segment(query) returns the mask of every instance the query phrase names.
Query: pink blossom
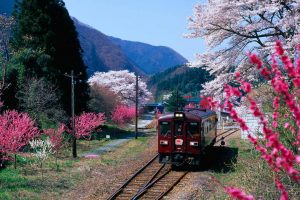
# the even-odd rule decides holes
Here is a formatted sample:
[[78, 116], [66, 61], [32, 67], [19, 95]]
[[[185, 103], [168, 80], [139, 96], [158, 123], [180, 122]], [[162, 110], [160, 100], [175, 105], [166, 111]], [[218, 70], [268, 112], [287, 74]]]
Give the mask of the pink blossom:
[[38, 129], [39, 128], [35, 127], [35, 122], [31, 119], [27, 113], [19, 113], [14, 110], [10, 110], [12, 111], [5, 111], [0, 117], [0, 154], [6, 155], [7, 154], [16, 153], [23, 147], [29, 143], [29, 141], [36, 137], [40, 134]]
[[292, 80], [292, 81], [295, 86], [296, 87], [300, 87], [300, 78], [296, 78]]
[[277, 121], [273, 121], [272, 124], [273, 128], [277, 128]]
[[[104, 114], [102, 113], [94, 114], [96, 113], [87, 113], [83, 112], [80, 116], [75, 116], [75, 136], [77, 139], [81, 138], [85, 138], [90, 137], [90, 136], [93, 131], [101, 131], [100, 126], [104, 124], [105, 120]], [[72, 133], [72, 131], [68, 129], [67, 131], [70, 133]]]
[[281, 56], [284, 54], [284, 50], [280, 41], [278, 40], [277, 39], [275, 48], [278, 55]]
[[59, 151], [62, 147], [64, 144], [64, 139], [63, 134], [66, 130], [66, 126], [64, 124], [60, 124], [58, 128], [56, 129], [44, 129], [42, 133], [48, 136], [49, 136], [51, 142], [54, 146], [55, 151]]
[[236, 79], [239, 80], [241, 76], [240, 72], [238, 71], [236, 71], [235, 74]]
[[266, 67], [264, 68], [260, 71], [260, 72], [263, 77], [268, 80], [270, 80], [270, 76], [271, 74], [270, 69], [269, 71]]
[[276, 96], [278, 97], [275, 97], [273, 101], [273, 105], [274, 109], [278, 109], [280, 104], [280, 97]]
[[288, 200], [288, 194], [286, 190], [281, 181], [277, 178], [276, 177], [275, 182], [277, 187], [282, 193], [280, 199], [281, 200]]
[[119, 125], [124, 125], [126, 123], [130, 122], [134, 118], [136, 113], [135, 112], [135, 107], [130, 107], [123, 105], [118, 105], [114, 110], [112, 113], [112, 120]]
[[[248, 134], [249, 139], [254, 146], [256, 150], [260, 152], [261, 156], [268, 164], [275, 173], [284, 172], [296, 182], [300, 182], [299, 170], [293, 165], [300, 162], [300, 156], [296, 155], [280, 141], [279, 134], [280, 133], [276, 132], [278, 125], [279, 114], [278, 110], [280, 106], [281, 97], [291, 113], [285, 113], [284, 117], [294, 116], [290, 119], [295, 121], [297, 128], [291, 126], [289, 122], [284, 123], [283, 127], [290, 130], [294, 136], [295, 135], [295, 131], [300, 125], [300, 106], [294, 95], [290, 93], [290, 83], [297, 87], [299, 83], [295, 80], [299, 77], [298, 70], [294, 69], [300, 69], [300, 62], [297, 62], [298, 67], [294, 67], [292, 62], [288, 57], [283, 55], [284, 51], [279, 42], [277, 44], [276, 50], [289, 76], [289, 78], [296, 81], [287, 81], [280, 71], [274, 55], [272, 58], [272, 71], [265, 67], [262, 67], [262, 63], [256, 55], [250, 55], [249, 60], [256, 65], [258, 69], [261, 69], [261, 75], [268, 80], [271, 79], [271, 84], [277, 96], [274, 98], [273, 103], [274, 111], [272, 115], [273, 120], [271, 128], [265, 115], [257, 104], [256, 101], [249, 96], [246, 97], [250, 104], [250, 110], [254, 116], [258, 118], [262, 127], [262, 131], [264, 135], [265, 141], [262, 145], [257, 140], [257, 139]], [[224, 105], [227, 109], [234, 120], [239, 123], [240, 127], [244, 130], [250, 130], [239, 116], [235, 110], [232, 102], [231, 101], [232, 96], [240, 96], [239, 88], [230, 86], [226, 84], [224, 86], [224, 90], [226, 97]], [[275, 182], [278, 189], [281, 193], [281, 199], [288, 199], [288, 194], [284, 186], [278, 178]], [[240, 190], [228, 190], [227, 192], [235, 198], [240, 194]], [[296, 141], [292, 145], [296, 145], [300, 151], [300, 130], [296, 137]], [[241, 89], [245, 91], [245, 81], [240, 78], [238, 73], [238, 78], [235, 79], [241, 84]]]
[[249, 57], [251, 64], [252, 62], [255, 66], [256, 64], [257, 69], [260, 69], [262, 66], [263, 65], [261, 60], [260, 60], [256, 54], [251, 54]]
[[287, 122], [285, 123], [284, 124], [284, 128], [288, 128], [290, 124]]
[[252, 88], [250, 83], [244, 81], [243, 83], [242, 81], [242, 86], [245, 92], [247, 93], [251, 92]]
[[300, 164], [300, 155], [297, 155], [296, 158], [296, 163]]
[[96, 154], [89, 154], [84, 156], [86, 158], [98, 158], [100, 156]]
[[226, 187], [225, 190], [228, 194], [230, 194], [231, 197], [236, 199], [243, 200], [254, 200], [254, 197], [251, 195], [246, 195], [244, 192], [237, 188], [231, 187]]

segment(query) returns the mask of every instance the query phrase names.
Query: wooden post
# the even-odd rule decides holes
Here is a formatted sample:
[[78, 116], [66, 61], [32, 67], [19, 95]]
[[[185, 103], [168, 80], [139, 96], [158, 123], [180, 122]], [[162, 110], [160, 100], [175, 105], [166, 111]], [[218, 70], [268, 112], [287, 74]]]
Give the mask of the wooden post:
[[135, 106], [136, 110], [135, 117], [135, 123], [136, 121], [135, 126], [135, 139], [139, 138], [138, 137], [138, 76], [136, 73], [136, 102]]

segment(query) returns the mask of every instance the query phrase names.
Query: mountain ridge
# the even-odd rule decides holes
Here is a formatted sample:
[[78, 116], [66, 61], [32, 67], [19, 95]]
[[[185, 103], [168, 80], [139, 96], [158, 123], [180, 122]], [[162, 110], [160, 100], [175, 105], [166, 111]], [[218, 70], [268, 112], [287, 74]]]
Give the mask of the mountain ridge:
[[[87, 24], [81, 22], [72, 16], [72, 19], [76, 28], [83, 52], [83, 59], [87, 67], [87, 71], [89, 76], [98, 71], [121, 70], [125, 70], [125, 69], [143, 76], [146, 76], [161, 72], [169, 68], [177, 65], [181, 65], [187, 62], [185, 58], [177, 52], [169, 47], [163, 46], [156, 46], [141, 42], [125, 40], [111, 36], [108, 36], [95, 28]], [[16, 0], [0, 0], [0, 14], [11, 15]]]
[[109, 38], [113, 41], [112, 42], [120, 46], [120, 47], [128, 57], [132, 60], [147, 74], [152, 74], [163, 71], [171, 67], [187, 63], [187, 59], [171, 48], [166, 46], [157, 46], [137, 41], [133, 41], [125, 40], [118, 38], [110, 36]]
[[112, 43], [106, 35], [94, 28], [81, 22], [72, 16], [72, 18], [75, 26], [78, 33], [78, 35], [83, 51], [83, 57], [85, 62], [88, 67], [88, 74], [91, 75], [97, 71], [122, 70], [126, 69], [133, 72], [136, 72], [141, 75], [145, 75], [130, 59], [129, 60], [122, 50], [116, 45]]
[[175, 66], [184, 64], [188, 61], [174, 50], [169, 47], [163, 46], [156, 46], [141, 42], [124, 40], [122, 39], [107, 35], [89, 25], [82, 23], [77, 18], [72, 17], [78, 33], [84, 52], [84, 58], [89, 70], [89, 74], [98, 71], [118, 70], [127, 69], [130, 71], [136, 72], [141, 75], [149, 75], [154, 74]]

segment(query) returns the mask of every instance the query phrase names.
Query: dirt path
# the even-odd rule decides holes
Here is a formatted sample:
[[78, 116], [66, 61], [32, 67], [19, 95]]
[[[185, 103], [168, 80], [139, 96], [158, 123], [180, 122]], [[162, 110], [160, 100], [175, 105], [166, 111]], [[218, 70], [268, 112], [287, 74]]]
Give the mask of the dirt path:
[[107, 144], [103, 146], [86, 153], [81, 154], [78, 156], [83, 157], [87, 157], [85, 158], [92, 157], [97, 157], [103, 154], [114, 150], [119, 147], [123, 144], [127, 142], [133, 138], [127, 138], [125, 139], [115, 139], [110, 142]]

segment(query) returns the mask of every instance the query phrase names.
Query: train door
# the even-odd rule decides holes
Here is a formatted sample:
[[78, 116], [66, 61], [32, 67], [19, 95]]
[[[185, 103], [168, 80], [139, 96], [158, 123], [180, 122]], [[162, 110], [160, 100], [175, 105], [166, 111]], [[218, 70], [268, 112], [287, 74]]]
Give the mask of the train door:
[[171, 123], [167, 121], [161, 121], [160, 123], [159, 121], [158, 136], [158, 143], [159, 149], [158, 147], [159, 153], [171, 153], [172, 149], [171, 138]]
[[187, 145], [186, 143], [187, 153], [194, 154], [195, 154], [199, 153], [201, 144], [200, 141], [201, 143], [200, 127], [200, 123], [196, 122], [187, 122], [186, 125], [186, 137]]
[[206, 146], [205, 145], [207, 139], [206, 135], [207, 137], [206, 130], [207, 130], [206, 125], [206, 121], [202, 121], [201, 126], [201, 142], [202, 146]]
[[185, 152], [186, 147], [186, 143], [184, 133], [184, 122], [182, 121], [174, 121], [174, 152]]

